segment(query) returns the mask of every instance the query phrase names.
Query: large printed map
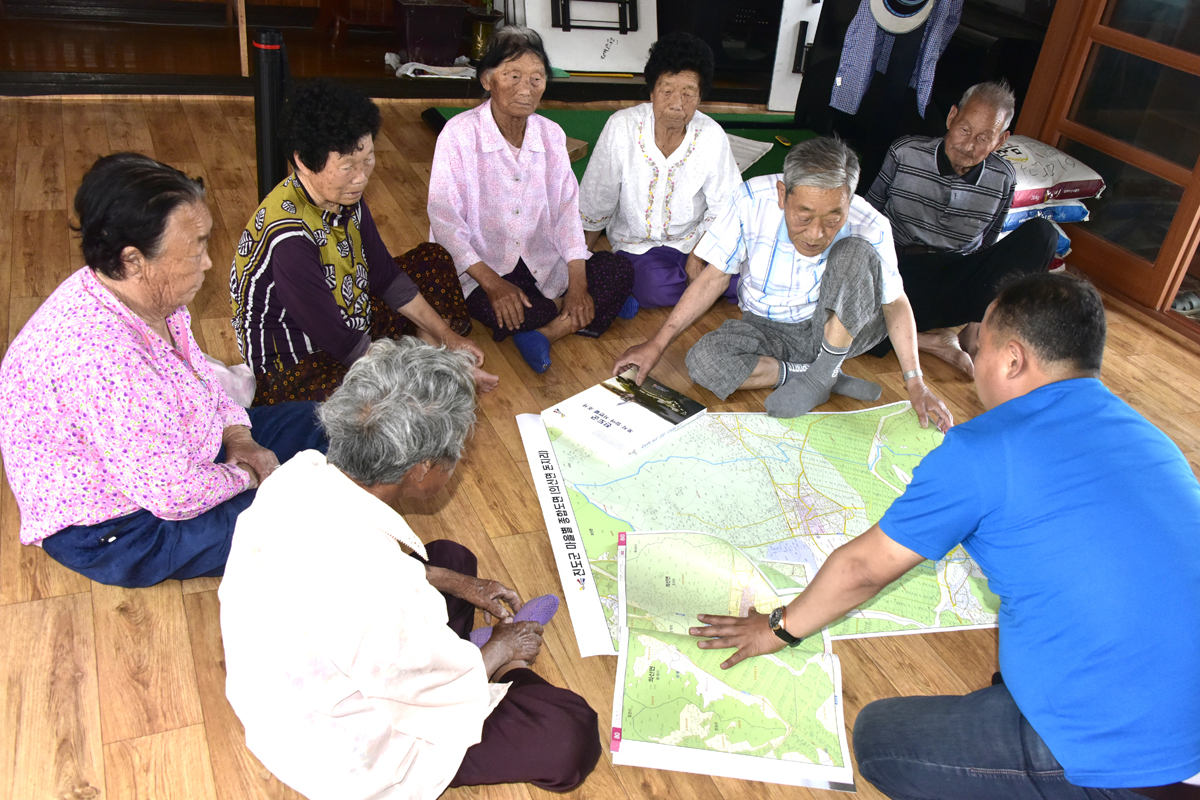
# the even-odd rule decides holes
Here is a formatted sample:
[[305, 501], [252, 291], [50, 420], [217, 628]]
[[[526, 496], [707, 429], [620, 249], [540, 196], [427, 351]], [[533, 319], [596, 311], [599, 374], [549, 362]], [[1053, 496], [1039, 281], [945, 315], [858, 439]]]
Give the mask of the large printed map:
[[[591, 651], [615, 653], [618, 640], [617, 533], [624, 531], [691, 530], [716, 536], [746, 555], [773, 591], [783, 596], [802, 589], [801, 564], [813, 574], [835, 548], [868, 529], [904, 489], [920, 459], [940, 442], [941, 434], [933, 427], [922, 429], [908, 403], [898, 403], [858, 412], [811, 414], [785, 421], [758, 414], [708, 414], [655, 449], [616, 467], [606, 465], [550, 428], [548, 448], [538, 450], [533, 423], [521, 422], [529, 453], [551, 451], [559, 475], [589, 571], [574, 570], [581, 591], [607, 624], [612, 649]], [[989, 590], [981, 571], [960, 547], [938, 562], [924, 562], [879, 596], [828, 629], [835, 638], [995, 625], [999, 600]], [[571, 597], [573, 619], [581, 599]]]
[[719, 538], [695, 532], [622, 533], [617, 545], [622, 637], [614, 699], [612, 752], [614, 763], [691, 771], [791, 784], [854, 790], [843, 718], [838, 657], [828, 652], [825, 637], [815, 636], [773, 655], [749, 660], [724, 671], [719, 666], [730, 652], [700, 649], [686, 629], [700, 622], [680, 609], [706, 608], [720, 614], [745, 614], [752, 606], [765, 613], [782, 603], [760, 570], [737, 548]]

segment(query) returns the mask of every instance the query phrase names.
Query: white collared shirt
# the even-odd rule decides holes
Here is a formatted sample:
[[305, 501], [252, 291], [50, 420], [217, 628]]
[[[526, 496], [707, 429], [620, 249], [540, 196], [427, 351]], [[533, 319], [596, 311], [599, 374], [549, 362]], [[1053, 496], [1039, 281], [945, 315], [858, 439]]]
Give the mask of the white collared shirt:
[[304, 451], [280, 467], [260, 488], [253, 505], [239, 516], [219, 596], [227, 672], [226, 695], [246, 730], [247, 747], [282, 781], [313, 800], [432, 798], [440, 794], [456, 774], [466, 750], [480, 740], [483, 721], [504, 695], [508, 684], [489, 684], [480, 650], [449, 630], [445, 600], [426, 580], [424, 564], [403, 552], [397, 541], [422, 554], [424, 547], [400, 515], [347, 478], [316, 451]]
[[[756, 176], [743, 184], [694, 250], [695, 255], [729, 274], [741, 274], [738, 289], [740, 307], [745, 311], [780, 322], [801, 322], [813, 316], [819, 295], [820, 281], [826, 266], [829, 248], [816, 257], [806, 257], [796, 250], [788, 235], [784, 214], [778, 203], [777, 183], [783, 175]], [[851, 236], [863, 238], [876, 250], [881, 260], [882, 304], [891, 303], [903, 293], [903, 283], [898, 271], [890, 223], [865, 200], [855, 194], [851, 200], [846, 222], [830, 244]]]
[[659, 245], [689, 253], [733, 195], [742, 179], [722, 126], [697, 110], [686, 129], [682, 143], [667, 157], [655, 145], [653, 104], [648, 103], [615, 112], [608, 120], [596, 144], [580, 186], [580, 207], [584, 230], [605, 230], [613, 249], [639, 254]]

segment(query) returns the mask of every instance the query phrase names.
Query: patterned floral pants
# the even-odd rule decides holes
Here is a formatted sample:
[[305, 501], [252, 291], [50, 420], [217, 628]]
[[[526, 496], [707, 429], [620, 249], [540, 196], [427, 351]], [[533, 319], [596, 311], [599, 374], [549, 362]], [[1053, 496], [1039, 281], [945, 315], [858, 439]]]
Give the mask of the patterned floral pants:
[[[398, 266], [414, 281], [423, 297], [457, 334], [466, 335], [471, 329], [470, 314], [464, 299], [454, 264], [447, 251], [438, 244], [424, 243], [395, 259]], [[322, 401], [341, 384], [349, 367], [327, 353], [319, 352], [302, 358], [298, 364], [281, 370], [269, 369], [265, 372], [256, 374], [257, 386], [253, 406], [267, 406], [294, 400]], [[391, 309], [377, 297], [371, 296], [372, 324], [369, 333], [372, 339], [393, 338], [416, 334], [418, 329], [412, 321]]]
[[[611, 326], [621, 308], [632, 292], [635, 271], [629, 260], [622, 254], [598, 250], [586, 263], [586, 275], [589, 293], [593, 299], [595, 312], [593, 322], [576, 334], [588, 338], [597, 338]], [[494, 340], [498, 342], [515, 333], [539, 329], [555, 319], [560, 312], [553, 300], [542, 295], [532, 275], [523, 260], [519, 260], [516, 267], [503, 278], [523, 291], [533, 306], [525, 310], [524, 323], [516, 331], [500, 326], [486, 293], [481, 286], [472, 291], [466, 302], [472, 316], [492, 330]]]

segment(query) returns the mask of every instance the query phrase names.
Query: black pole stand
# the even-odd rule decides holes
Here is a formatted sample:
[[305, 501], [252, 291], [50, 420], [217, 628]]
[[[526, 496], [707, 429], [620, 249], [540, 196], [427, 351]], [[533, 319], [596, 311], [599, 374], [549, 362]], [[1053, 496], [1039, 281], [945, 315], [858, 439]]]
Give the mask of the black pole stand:
[[254, 106], [255, 117], [258, 191], [260, 202], [287, 174], [287, 160], [279, 141], [279, 119], [285, 92], [286, 54], [281, 33], [274, 29], [255, 30], [253, 43], [255, 58]]

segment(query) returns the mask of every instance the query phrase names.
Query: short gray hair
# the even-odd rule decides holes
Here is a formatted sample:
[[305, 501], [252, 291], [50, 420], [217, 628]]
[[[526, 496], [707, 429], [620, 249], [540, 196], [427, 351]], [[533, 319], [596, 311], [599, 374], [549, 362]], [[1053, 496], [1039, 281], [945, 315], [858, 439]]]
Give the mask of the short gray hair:
[[[476, 69], [480, 81], [484, 74], [495, 69], [505, 62], [530, 54], [540, 59], [545, 69], [547, 82], [551, 79], [551, 65], [540, 34], [532, 29], [521, 25], [509, 24], [495, 30], [489, 39], [487, 48]], [[485, 99], [490, 97], [490, 92], [485, 89], [483, 95]]]
[[803, 141], [793, 146], [788, 153], [783, 163], [783, 181], [787, 195], [797, 186], [805, 186], [823, 189], [833, 189], [847, 187], [849, 194], [853, 197], [859, 179], [860, 169], [858, 157], [848, 145], [837, 137], [818, 137]]
[[362, 486], [398, 484], [411, 467], [426, 461], [447, 466], [457, 463], [476, 419], [476, 400], [473, 376], [474, 360], [468, 353], [432, 346], [408, 336], [397, 340], [379, 339], [350, 368], [342, 385], [319, 407], [317, 413], [329, 439], [328, 461]]
[[994, 82], [990, 81], [976, 84], [967, 89], [963, 95], [958, 105], [959, 110], [965, 109], [969, 102], [974, 100], [991, 108], [1003, 115], [1003, 123], [1000, 131], [1008, 130], [1015, 114], [1015, 94], [1007, 82], [1002, 79]]

